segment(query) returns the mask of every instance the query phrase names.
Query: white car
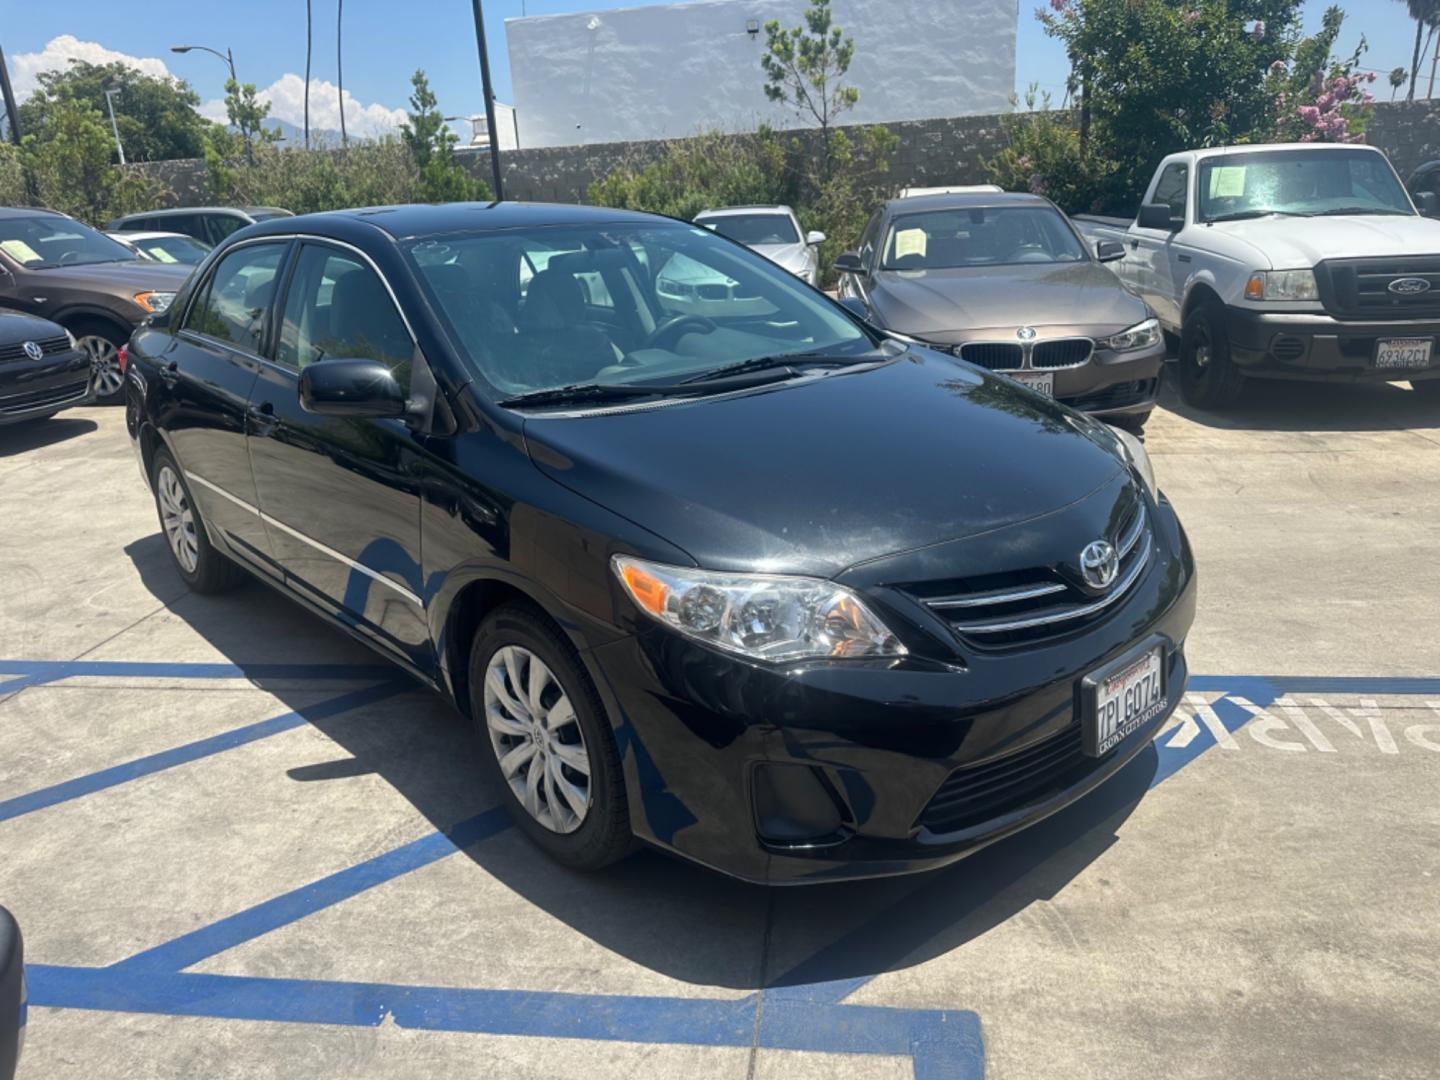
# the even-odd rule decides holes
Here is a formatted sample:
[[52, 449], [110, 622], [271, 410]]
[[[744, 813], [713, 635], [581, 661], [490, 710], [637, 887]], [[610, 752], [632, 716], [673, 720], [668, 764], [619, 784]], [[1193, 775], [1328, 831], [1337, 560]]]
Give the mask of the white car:
[[1347, 383], [1408, 381], [1417, 392], [1440, 399], [1440, 222], [1421, 216], [1384, 153], [1366, 145], [1306, 143], [1226, 147], [1174, 153], [1160, 162], [1135, 221], [1077, 215], [1073, 220], [1127, 286], [1149, 304], [1166, 331], [1179, 337], [1180, 390], [1188, 402], [1202, 408], [1219, 408], [1234, 401], [1247, 378], [1298, 379]]
[[210, 249], [209, 245], [186, 234], [170, 232], [150, 231], [114, 231], [106, 234], [111, 238], [125, 245], [142, 258], [151, 261], [196, 265], [201, 262]]
[[757, 252], [814, 286], [819, 283], [819, 261], [818, 248], [826, 239], [824, 232], [814, 231], [803, 233], [797, 218], [789, 206], [763, 206], [733, 207], [706, 210], [695, 217], [695, 223], [710, 229]]

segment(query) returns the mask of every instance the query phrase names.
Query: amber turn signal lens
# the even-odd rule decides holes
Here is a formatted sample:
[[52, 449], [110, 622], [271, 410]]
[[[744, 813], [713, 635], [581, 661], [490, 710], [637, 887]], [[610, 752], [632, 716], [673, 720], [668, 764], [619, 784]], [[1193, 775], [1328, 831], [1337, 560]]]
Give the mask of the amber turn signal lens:
[[623, 579], [631, 594], [638, 604], [653, 615], [660, 616], [664, 611], [669, 589], [665, 583], [632, 563], [624, 565], [621, 570]]

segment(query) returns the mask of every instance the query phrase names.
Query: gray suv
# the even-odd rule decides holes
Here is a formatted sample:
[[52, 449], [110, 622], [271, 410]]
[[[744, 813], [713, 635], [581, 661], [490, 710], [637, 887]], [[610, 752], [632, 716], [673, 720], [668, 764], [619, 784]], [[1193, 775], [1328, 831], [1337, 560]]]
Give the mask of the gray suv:
[[183, 233], [214, 246], [239, 229], [256, 222], [281, 217], [294, 216], [291, 211], [276, 207], [256, 207], [239, 208], [221, 207], [190, 207], [166, 209], [128, 215], [111, 222], [108, 231], [115, 232], [144, 231], [162, 231]]
[[0, 208], [0, 307], [50, 320], [68, 330], [90, 357], [95, 400], [109, 404], [123, 399], [123, 376], [118, 349], [126, 343], [135, 325], [167, 309], [192, 268], [140, 260], [132, 250], [74, 219], [57, 212], [32, 208]]

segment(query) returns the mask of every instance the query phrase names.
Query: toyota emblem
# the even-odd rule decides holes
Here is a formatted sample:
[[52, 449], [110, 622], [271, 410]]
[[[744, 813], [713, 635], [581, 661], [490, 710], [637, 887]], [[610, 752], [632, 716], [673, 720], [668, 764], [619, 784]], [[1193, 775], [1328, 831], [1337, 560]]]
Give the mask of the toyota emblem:
[[1119, 556], [1114, 546], [1106, 540], [1096, 540], [1087, 545], [1080, 554], [1079, 563], [1081, 573], [1086, 585], [1094, 589], [1107, 589], [1113, 584], [1119, 572]]
[[1033, 327], [1023, 326], [1017, 330], [1017, 337], [1023, 341], [1032, 341], [1036, 336], [1036, 332]]
[[39, 361], [43, 356], [43, 350], [41, 346], [33, 341], [25, 341], [22, 347], [25, 354], [32, 360]]
[[1388, 291], [1397, 295], [1416, 295], [1427, 292], [1432, 288], [1431, 283], [1428, 279], [1419, 277], [1406, 277], [1391, 281], [1388, 287]]

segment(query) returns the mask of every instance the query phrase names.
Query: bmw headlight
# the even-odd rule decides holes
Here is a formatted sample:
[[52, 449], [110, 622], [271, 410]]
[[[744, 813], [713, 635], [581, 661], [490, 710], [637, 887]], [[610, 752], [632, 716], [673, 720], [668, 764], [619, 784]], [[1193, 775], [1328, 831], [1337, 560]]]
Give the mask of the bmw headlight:
[[134, 298], [136, 303], [152, 314], [158, 314], [167, 310], [176, 296], [175, 292], [148, 291], [135, 294]]
[[1152, 347], [1160, 343], [1163, 337], [1158, 319], [1150, 318], [1120, 333], [1100, 341], [1102, 346], [1115, 352], [1127, 352]]
[[721, 649], [761, 661], [780, 662], [814, 659], [844, 659], [904, 656], [908, 650], [852, 590], [823, 579], [794, 576], [728, 573], [656, 564], [628, 556], [615, 556], [611, 564], [629, 596], [647, 615], [689, 637]]
[[1140, 477], [1152, 496], [1158, 498], [1159, 491], [1151, 459], [1142, 442], [1132, 433], [1123, 429], [1111, 427], [1110, 431], [1118, 444], [1122, 454]]
[[1312, 269], [1282, 271], [1262, 271], [1252, 274], [1247, 283], [1245, 291], [1245, 298], [1252, 301], [1314, 301], [1319, 299], [1317, 282]]

